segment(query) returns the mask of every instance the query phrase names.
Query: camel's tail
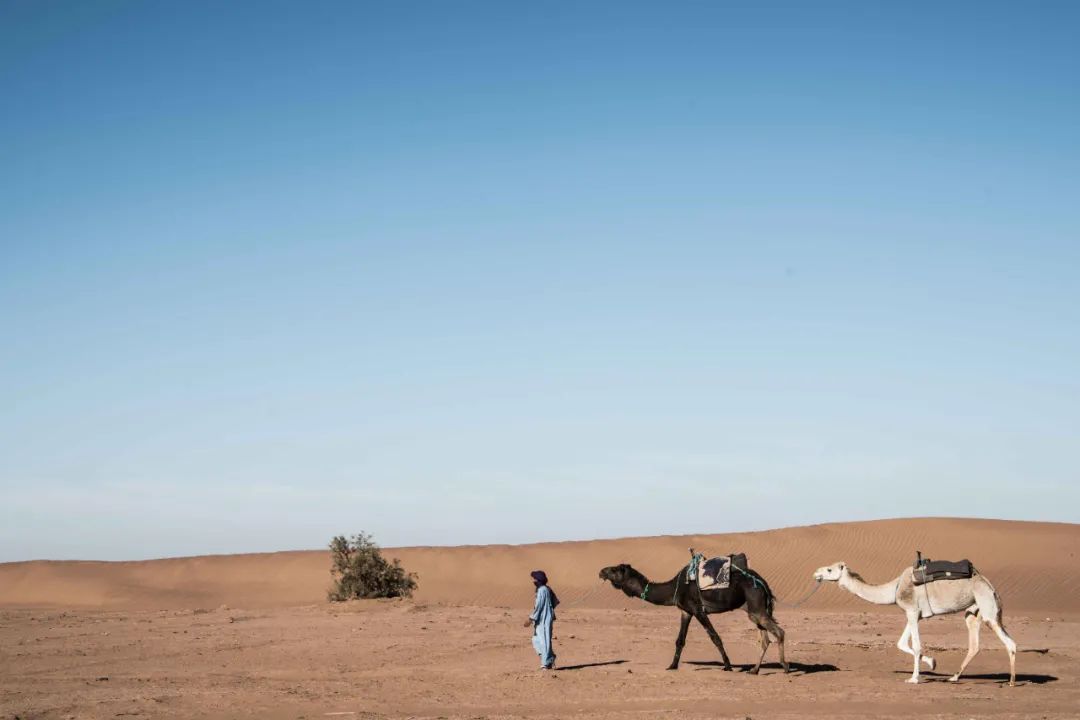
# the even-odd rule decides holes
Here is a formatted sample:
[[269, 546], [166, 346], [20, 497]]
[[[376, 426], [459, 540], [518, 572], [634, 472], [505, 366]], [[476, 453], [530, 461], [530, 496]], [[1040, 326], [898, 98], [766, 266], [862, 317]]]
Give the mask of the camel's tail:
[[1000, 595], [994, 587], [994, 597], [997, 610], [997, 615], [996, 619], [999, 626], [1004, 626], [1003, 613], [1003, 601]]
[[769, 616], [772, 616], [775, 606], [775, 596], [767, 582], [758, 572], [752, 569], [748, 569], [747, 574], [756, 584], [761, 586], [765, 590], [767, 597], [767, 608]]
[[992, 585], [993, 593], [996, 609], [996, 621], [999, 626], [1003, 626], [1003, 602], [1000, 595]]
[[[999, 625], [1003, 625], [1003, 602], [1001, 596], [993, 585], [988, 579], [973, 568], [973, 578], [981, 578], [989, 592], [990, 598], [992, 598], [992, 604], [984, 602], [987, 599], [985, 594], [982, 595], [983, 602], [978, 602], [979, 598], [979, 594], [976, 595], [977, 600], [976, 607], [974, 614], [981, 617], [985, 621], [994, 621]], [[992, 617], [987, 616], [992, 613]]]

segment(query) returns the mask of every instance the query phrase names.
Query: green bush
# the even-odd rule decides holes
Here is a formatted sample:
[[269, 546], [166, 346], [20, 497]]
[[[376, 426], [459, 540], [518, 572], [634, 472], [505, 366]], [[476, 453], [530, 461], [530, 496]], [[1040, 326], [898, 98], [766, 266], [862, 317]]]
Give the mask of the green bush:
[[382, 557], [379, 547], [369, 535], [361, 533], [350, 538], [335, 536], [329, 544], [332, 562], [331, 573], [334, 584], [328, 593], [328, 600], [335, 601], [358, 599], [410, 597], [417, 586], [417, 574], [407, 572], [396, 558], [389, 562]]

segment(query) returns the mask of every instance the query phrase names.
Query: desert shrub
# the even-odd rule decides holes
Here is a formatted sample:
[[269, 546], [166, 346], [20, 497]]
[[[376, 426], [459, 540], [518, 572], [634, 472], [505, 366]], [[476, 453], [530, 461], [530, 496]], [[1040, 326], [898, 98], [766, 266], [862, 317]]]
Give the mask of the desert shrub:
[[330, 601], [340, 601], [356, 599], [410, 597], [417, 586], [417, 575], [406, 571], [395, 557], [391, 562], [383, 558], [379, 548], [370, 535], [361, 533], [350, 538], [343, 536], [334, 536], [329, 545], [332, 563], [331, 574], [334, 584], [327, 594]]

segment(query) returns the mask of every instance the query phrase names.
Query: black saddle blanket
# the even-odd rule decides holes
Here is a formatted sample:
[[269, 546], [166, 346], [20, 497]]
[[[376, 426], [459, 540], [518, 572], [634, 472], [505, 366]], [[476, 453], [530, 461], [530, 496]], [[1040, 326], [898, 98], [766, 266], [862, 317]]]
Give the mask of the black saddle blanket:
[[974, 567], [968, 559], [955, 562], [951, 561], [937, 561], [925, 560], [916, 564], [913, 570], [913, 580], [915, 585], [921, 585], [935, 581], [971, 578], [974, 573]]
[[703, 574], [719, 581], [722, 570], [730, 559], [731, 564], [743, 570], [747, 570], [748, 566], [745, 553], [739, 553], [731, 555], [713, 558], [706, 561], [703, 567]]

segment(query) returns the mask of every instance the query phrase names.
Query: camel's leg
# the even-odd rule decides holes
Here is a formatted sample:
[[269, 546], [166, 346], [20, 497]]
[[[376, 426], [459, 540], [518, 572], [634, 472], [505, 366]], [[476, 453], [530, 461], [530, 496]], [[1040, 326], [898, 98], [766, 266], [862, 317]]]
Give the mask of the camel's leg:
[[1005, 630], [1002, 623], [1003, 614], [1000, 600], [990, 583], [981, 576], [977, 575], [972, 581], [979, 613], [984, 620], [995, 632], [1008, 651], [1010, 663], [1010, 686], [1015, 686], [1015, 666], [1016, 644]]
[[785, 655], [785, 644], [784, 642], [785, 634], [783, 630], [771, 615], [761, 614], [752, 614], [751, 619], [764, 633], [762, 641], [762, 655], [759, 659], [758, 664], [752, 672], [756, 673], [762, 662], [766, 651], [769, 645], [767, 633], [771, 633], [776, 638], [777, 642], [780, 662], [786, 673], [790, 671]]
[[785, 673], [789, 673], [791, 671], [785, 655], [785, 631], [773, 620], [773, 633], [777, 638], [779, 657], [780, 661]]
[[[904, 631], [898, 640], [896, 645], [901, 651], [914, 657], [915, 655], [914, 651], [911, 649], [909, 641], [910, 635], [910, 628], [906, 626]], [[920, 659], [927, 664], [929, 670], [933, 671], [936, 667], [936, 661], [931, 657], [922, 654]]]
[[965, 620], [968, 630], [968, 638], [969, 640], [968, 651], [959, 669], [954, 675], [950, 677], [950, 682], [957, 682], [964, 671], [972, 659], [976, 656], [979, 651], [979, 636], [981, 625], [981, 619], [974, 613], [965, 613]]
[[759, 626], [761, 650], [761, 654], [755, 666], [750, 672], [753, 674], [758, 674], [760, 667], [767, 652], [770, 642], [769, 636], [767, 631], [763, 626]]
[[702, 612], [696, 616], [698, 620], [706, 630], [710, 638], [719, 651], [723, 660], [725, 671], [731, 671], [732, 667], [722, 642], [721, 638], [714, 628], [706, 613]]
[[1006, 648], [1009, 656], [1010, 668], [1010, 675], [1009, 686], [1015, 686], [1015, 663], [1017, 647], [1015, 642], [1008, 634], [1001, 623], [999, 619], [989, 620], [988, 618], [987, 622], [995, 632]]
[[919, 684], [919, 665], [922, 649], [918, 626], [918, 611], [917, 609], [912, 613], [908, 613], [907, 621], [908, 623], [907, 631], [910, 637], [912, 653], [914, 657], [913, 662], [913, 674], [906, 682], [913, 684]]
[[910, 627], [905, 623], [905, 627], [901, 635], [896, 644], [897, 648], [903, 652], [910, 655], [914, 655], [913, 651], [911, 650], [909, 641], [910, 635]]
[[679, 634], [676, 641], [674, 658], [667, 670], [677, 670], [685, 642], [691, 618], [689, 613], [683, 611], [681, 617], [681, 622]]

